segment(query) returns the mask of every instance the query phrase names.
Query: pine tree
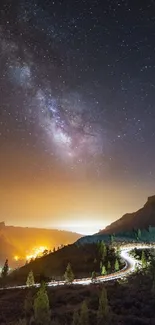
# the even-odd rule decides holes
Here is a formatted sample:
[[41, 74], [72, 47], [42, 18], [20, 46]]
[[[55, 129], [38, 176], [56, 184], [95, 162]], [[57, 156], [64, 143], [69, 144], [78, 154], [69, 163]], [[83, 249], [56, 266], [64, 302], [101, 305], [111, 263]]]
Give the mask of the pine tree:
[[104, 257], [108, 256], [107, 255], [107, 246], [105, 244], [104, 249]]
[[107, 274], [106, 267], [104, 266], [102, 266], [102, 270], [101, 273], [102, 275], [106, 275]]
[[108, 304], [107, 293], [105, 288], [103, 288], [101, 294], [100, 298], [99, 299], [99, 305], [97, 315], [97, 321], [98, 325], [105, 324], [107, 323], [104, 323], [108, 320], [109, 314], [109, 308]]
[[115, 267], [114, 265], [115, 269], [116, 272], [119, 271], [119, 263], [117, 258], [115, 261]]
[[102, 267], [103, 265], [102, 261], [100, 261], [100, 273], [102, 271]]
[[8, 259], [6, 259], [5, 263], [2, 269], [1, 275], [4, 279], [8, 274], [9, 270], [8, 262]]
[[101, 256], [101, 259], [104, 259], [107, 254], [107, 248], [104, 242], [105, 241], [101, 241], [99, 248], [99, 252]]
[[89, 325], [89, 317], [88, 308], [86, 302], [87, 301], [83, 301], [80, 311], [79, 324], [80, 325]]
[[114, 241], [114, 234], [111, 234], [110, 237], [110, 241], [112, 245]]
[[96, 280], [96, 272], [94, 271], [93, 270], [91, 278], [92, 282], [95, 282]]
[[150, 234], [152, 232], [152, 228], [150, 224], [149, 226], [149, 230], [148, 228]]
[[135, 272], [137, 273], [139, 270], [138, 264], [136, 262], [135, 267]]
[[72, 283], [74, 279], [74, 276], [70, 263], [68, 263], [64, 276], [65, 277], [65, 281], [68, 283]]
[[74, 311], [73, 318], [72, 325], [79, 325], [79, 315], [78, 311]]
[[108, 262], [107, 269], [109, 273], [111, 270], [111, 264], [109, 260]]
[[31, 270], [28, 275], [27, 278], [26, 285], [29, 287], [34, 285], [35, 283], [34, 278], [33, 271]]
[[145, 268], [146, 268], [147, 264], [146, 256], [144, 251], [142, 251], [141, 261], [142, 263], [142, 267]]
[[120, 255], [120, 246], [117, 246], [116, 255], [118, 258]]
[[137, 234], [137, 239], [141, 239], [141, 231], [142, 230], [138, 229]]
[[42, 284], [37, 293], [34, 302], [34, 315], [35, 321], [37, 325], [49, 325], [50, 323], [50, 309], [48, 295], [46, 289], [45, 284], [42, 283]]

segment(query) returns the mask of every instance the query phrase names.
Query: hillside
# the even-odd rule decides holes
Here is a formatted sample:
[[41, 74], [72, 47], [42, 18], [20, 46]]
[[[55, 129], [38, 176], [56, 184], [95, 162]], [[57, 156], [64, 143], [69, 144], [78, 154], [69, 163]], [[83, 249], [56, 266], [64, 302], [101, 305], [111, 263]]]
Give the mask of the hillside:
[[0, 264], [2, 264], [7, 257], [9, 260], [9, 264], [13, 265], [14, 255], [18, 256], [25, 260], [26, 255], [31, 254], [33, 248], [42, 246], [47, 247], [48, 250], [53, 250], [54, 246], [56, 248], [61, 245], [67, 245], [73, 243], [82, 236], [80, 234], [74, 233], [67, 231], [61, 231], [53, 229], [45, 229], [21, 227], [10, 226], [6, 226], [3, 221], [0, 224]]
[[[0, 286], [5, 284], [10, 285], [25, 284], [29, 272], [32, 270], [35, 278], [35, 282], [40, 282], [42, 278], [46, 281], [55, 280], [64, 280], [64, 273], [69, 262], [72, 267], [73, 272], [76, 278], [91, 277], [93, 270], [99, 275], [101, 274], [101, 266], [100, 268], [101, 259], [108, 271], [107, 272], [111, 273], [115, 271], [115, 265], [116, 255], [115, 250], [111, 247], [107, 245], [106, 248], [106, 255], [101, 257], [100, 246], [95, 243], [92, 243], [83, 245], [79, 245], [75, 242], [74, 244], [68, 245], [57, 251], [36, 259], [35, 260], [12, 272], [10, 274], [6, 279], [0, 279]], [[125, 264], [118, 257], [119, 265], [121, 269]], [[108, 268], [108, 262], [110, 262], [110, 268]]]
[[[147, 273], [143, 274], [139, 273], [129, 277], [127, 281], [116, 281], [98, 285], [80, 286], [81, 285], [50, 287], [47, 288], [51, 311], [51, 317], [57, 320], [51, 324], [56, 325], [71, 325], [74, 311], [79, 311], [82, 303], [86, 299], [89, 311], [89, 325], [97, 324], [96, 316], [97, 314], [99, 297], [103, 288], [107, 288], [108, 304], [110, 308], [111, 320], [108, 324], [111, 325], [155, 325], [154, 296], [154, 291], [149, 289], [152, 287], [150, 274]], [[37, 290], [33, 288], [31, 289], [16, 289], [0, 291], [1, 312], [0, 313], [0, 324], [20, 325], [19, 324], [18, 320], [25, 317], [25, 299], [27, 298], [29, 290], [31, 290], [29, 298], [34, 296]], [[107, 324], [107, 322], [102, 322], [102, 324]]]
[[[93, 244], [89, 245], [85, 245], [85, 247], [81, 246], [78, 247], [76, 244], [71, 244], [61, 249], [46, 256], [37, 259], [12, 272], [8, 278], [6, 283], [25, 284], [28, 273], [32, 270], [34, 274], [36, 282], [40, 281], [40, 276], [47, 278], [53, 279], [62, 280], [68, 263], [70, 262], [72, 266], [75, 275], [78, 277], [81, 275], [91, 275], [93, 262], [96, 257], [97, 259], [97, 246]], [[99, 261], [96, 266], [99, 267]]]
[[135, 212], [126, 214], [105, 228], [104, 230], [100, 231], [100, 234], [109, 234], [127, 231], [130, 231], [134, 229], [148, 229], [149, 227], [150, 226], [155, 227], [155, 196], [150, 196], [152, 197], [149, 197], [146, 203], [142, 208]]

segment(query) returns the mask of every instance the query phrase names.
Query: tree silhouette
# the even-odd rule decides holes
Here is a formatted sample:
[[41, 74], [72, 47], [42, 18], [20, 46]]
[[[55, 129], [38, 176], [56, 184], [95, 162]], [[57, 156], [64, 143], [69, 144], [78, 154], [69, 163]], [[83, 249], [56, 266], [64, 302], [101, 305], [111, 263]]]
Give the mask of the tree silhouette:
[[144, 251], [142, 251], [141, 261], [142, 263], [142, 267], [145, 268], [146, 268], [147, 264], [146, 256]]
[[107, 274], [106, 267], [104, 266], [102, 266], [102, 270], [101, 273], [102, 275], [106, 275]]
[[89, 316], [88, 309], [86, 301], [83, 301], [80, 312], [79, 323], [79, 325], [89, 325]]
[[120, 246], [117, 246], [116, 252], [116, 256], [119, 257], [120, 255]]
[[111, 264], [109, 260], [108, 262], [107, 269], [109, 273], [111, 270]]
[[99, 245], [99, 251], [102, 261], [104, 259], [107, 254], [107, 248], [104, 242], [105, 241], [101, 241]]
[[150, 224], [148, 229], [149, 233], [153, 232], [152, 231], [152, 226]]
[[49, 254], [49, 252], [46, 248], [43, 252], [43, 256], [45, 256]]
[[99, 299], [99, 305], [97, 315], [97, 324], [99, 325], [106, 324], [107, 319], [108, 321], [109, 313], [109, 308], [108, 304], [107, 293], [105, 288], [103, 288]]
[[102, 272], [102, 268], [103, 264], [101, 260], [100, 262], [100, 272]]
[[95, 282], [96, 280], [96, 272], [94, 271], [93, 270], [91, 278], [92, 282]]
[[70, 263], [68, 263], [64, 276], [66, 282], [68, 283], [72, 283], [74, 279], [74, 276]]
[[113, 234], [110, 234], [110, 240], [111, 246], [114, 242], [115, 236], [114, 232]]
[[74, 311], [73, 318], [72, 325], [79, 325], [79, 315], [78, 311]]
[[34, 316], [36, 324], [41, 325], [49, 325], [51, 320], [50, 319], [50, 310], [49, 301], [45, 285], [43, 282], [42, 284], [36, 295], [35, 299], [34, 300]]
[[115, 261], [115, 267], [114, 265], [115, 269], [116, 272], [119, 271], [119, 263], [117, 258]]
[[138, 239], [141, 239], [141, 231], [142, 230], [138, 229], [137, 234]]
[[27, 278], [26, 285], [29, 287], [34, 285], [35, 283], [34, 278], [33, 271], [31, 270], [28, 275]]
[[2, 269], [1, 275], [4, 279], [8, 274], [9, 270], [8, 262], [8, 259], [6, 259], [5, 263]]

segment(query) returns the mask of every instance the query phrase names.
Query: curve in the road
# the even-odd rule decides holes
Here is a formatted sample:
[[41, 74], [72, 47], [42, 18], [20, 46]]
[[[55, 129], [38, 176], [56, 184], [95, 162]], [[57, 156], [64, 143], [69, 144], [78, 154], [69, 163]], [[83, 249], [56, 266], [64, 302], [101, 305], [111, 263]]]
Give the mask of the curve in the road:
[[[151, 244], [146, 245], [138, 244], [133, 244], [135, 245], [126, 246], [122, 246], [122, 248], [120, 250], [120, 254], [121, 258], [125, 261], [125, 265], [123, 269], [118, 272], [104, 276], [99, 276], [95, 279], [97, 283], [101, 282], [105, 282], [114, 280], [127, 277], [130, 274], [135, 271], [135, 268], [138, 263], [138, 261], [133, 257], [129, 255], [130, 251], [134, 249], [134, 248], [143, 249], [150, 249], [155, 247], [155, 245], [149, 245]], [[92, 283], [92, 279], [90, 278], [84, 278], [82, 279], [75, 279], [72, 284], [88, 285]], [[47, 286], [55, 286], [67, 284], [66, 283], [65, 281], [52, 281], [48, 283], [47, 282]], [[27, 287], [26, 285], [21, 285], [23, 286], [15, 286], [4, 288], [0, 288], [0, 290], [7, 289], [13, 289], [17, 288], [19, 289], [23, 289]], [[39, 284], [35, 284], [35, 287], [39, 287], [41, 285]]]

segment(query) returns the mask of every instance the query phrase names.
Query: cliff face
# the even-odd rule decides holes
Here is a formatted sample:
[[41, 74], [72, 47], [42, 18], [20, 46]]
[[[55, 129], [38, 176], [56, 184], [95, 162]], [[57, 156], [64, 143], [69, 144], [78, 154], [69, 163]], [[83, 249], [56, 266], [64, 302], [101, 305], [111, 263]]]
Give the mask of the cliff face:
[[142, 208], [136, 212], [126, 214], [122, 217], [110, 225], [100, 232], [101, 233], [105, 234], [116, 233], [123, 231], [129, 231], [135, 228], [135, 229], [139, 228], [140, 229], [145, 229], [151, 226], [155, 227], [155, 196], [150, 196], [152, 197], [149, 197], [146, 203], [143, 208]]

